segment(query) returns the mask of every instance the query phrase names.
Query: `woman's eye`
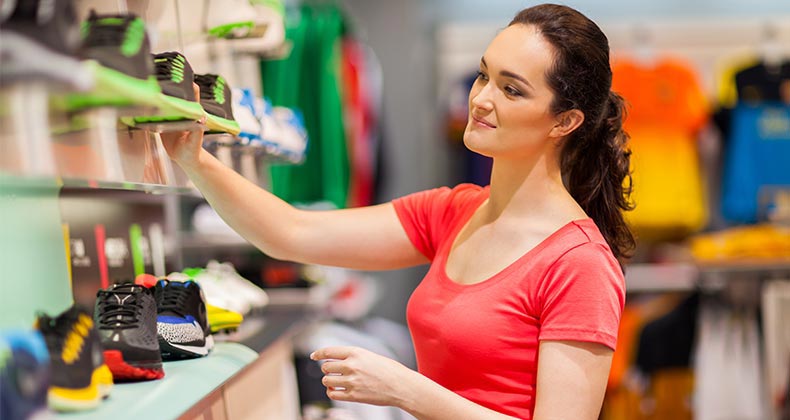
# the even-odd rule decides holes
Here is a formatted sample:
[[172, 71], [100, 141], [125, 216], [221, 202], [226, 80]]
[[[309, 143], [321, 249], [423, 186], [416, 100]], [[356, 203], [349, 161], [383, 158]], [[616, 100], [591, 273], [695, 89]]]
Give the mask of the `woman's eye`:
[[521, 92], [515, 88], [511, 86], [506, 86], [504, 89], [507, 94], [511, 96], [521, 96]]
[[477, 74], [477, 78], [484, 81], [488, 80], [487, 74], [486, 76], [482, 71], [478, 71]]

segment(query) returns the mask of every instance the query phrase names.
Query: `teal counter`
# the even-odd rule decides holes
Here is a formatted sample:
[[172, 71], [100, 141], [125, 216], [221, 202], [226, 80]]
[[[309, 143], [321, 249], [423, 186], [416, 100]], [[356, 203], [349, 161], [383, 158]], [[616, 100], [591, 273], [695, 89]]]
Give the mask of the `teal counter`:
[[56, 414], [55, 419], [81, 420], [86, 419], [107, 420], [176, 419], [212, 392], [220, 387], [229, 379], [259, 357], [258, 353], [240, 343], [220, 342], [208, 356], [202, 358], [164, 363], [165, 376], [162, 380], [115, 384], [109, 398], [103, 402], [96, 410], [76, 413]]

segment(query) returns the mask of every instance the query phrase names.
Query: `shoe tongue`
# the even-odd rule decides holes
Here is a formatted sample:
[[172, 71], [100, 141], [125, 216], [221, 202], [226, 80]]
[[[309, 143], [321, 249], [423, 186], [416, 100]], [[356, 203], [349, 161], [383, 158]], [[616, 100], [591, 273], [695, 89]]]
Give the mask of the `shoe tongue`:
[[175, 272], [171, 273], [167, 276], [167, 280], [171, 281], [172, 282], [186, 282], [192, 279], [191, 275], [186, 273], [187, 269], [183, 271], [185, 272]]
[[138, 293], [144, 290], [144, 287], [142, 286], [131, 283], [123, 283], [119, 284], [116, 284], [112, 286], [110, 290], [113, 292]]
[[118, 17], [112, 16], [114, 17], [104, 17], [98, 18], [93, 22], [96, 24], [106, 26], [121, 26], [125, 24], [127, 19], [122, 17]]

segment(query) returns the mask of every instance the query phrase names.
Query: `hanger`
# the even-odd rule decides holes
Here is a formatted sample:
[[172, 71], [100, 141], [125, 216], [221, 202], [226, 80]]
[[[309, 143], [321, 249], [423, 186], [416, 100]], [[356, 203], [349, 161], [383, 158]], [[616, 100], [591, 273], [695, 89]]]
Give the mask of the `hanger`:
[[763, 27], [762, 39], [760, 43], [760, 55], [765, 66], [768, 71], [773, 74], [779, 74], [783, 59], [782, 54], [782, 49], [779, 40], [779, 32], [775, 25], [771, 22], [766, 22]]
[[643, 25], [639, 24], [635, 24], [632, 29], [634, 43], [633, 54], [636, 61], [647, 66], [653, 66], [657, 60], [657, 54], [650, 31]]

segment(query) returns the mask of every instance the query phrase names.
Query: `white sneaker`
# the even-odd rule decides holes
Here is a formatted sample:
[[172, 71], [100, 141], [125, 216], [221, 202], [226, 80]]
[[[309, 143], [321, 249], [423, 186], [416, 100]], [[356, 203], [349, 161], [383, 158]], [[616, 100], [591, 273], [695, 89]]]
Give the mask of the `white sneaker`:
[[235, 51], [243, 53], [259, 55], [268, 55], [275, 54], [278, 49], [283, 46], [285, 39], [285, 31], [284, 6], [282, 0], [250, 0], [249, 2], [256, 16], [256, 20], [265, 24], [265, 31], [257, 37], [247, 37], [243, 39], [234, 40], [230, 45]]
[[251, 38], [256, 38], [260, 39], [267, 31], [269, 26], [269, 21], [254, 8], [248, 0], [210, 0], [206, 14], [208, 34], [218, 38], [234, 39]]
[[244, 296], [253, 309], [260, 309], [269, 304], [269, 297], [267, 293], [259, 287], [240, 275], [232, 264], [228, 262], [220, 263], [215, 260], [210, 260], [206, 267], [206, 271], [221, 278], [228, 290], [232, 290]]
[[262, 142], [271, 149], [270, 154], [280, 158], [287, 158], [283, 144], [287, 135], [286, 127], [274, 116], [274, 108], [267, 98], [256, 98], [256, 109], [260, 110], [258, 114], [261, 122], [262, 129], [261, 136]]
[[306, 129], [301, 114], [298, 112], [286, 107], [273, 107], [272, 111], [275, 118], [280, 124], [284, 132], [279, 145], [289, 161], [296, 163], [301, 162], [304, 158], [307, 147], [308, 139]]

